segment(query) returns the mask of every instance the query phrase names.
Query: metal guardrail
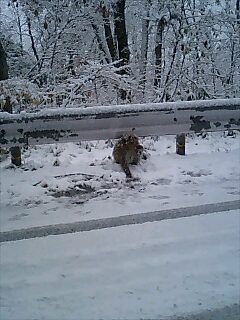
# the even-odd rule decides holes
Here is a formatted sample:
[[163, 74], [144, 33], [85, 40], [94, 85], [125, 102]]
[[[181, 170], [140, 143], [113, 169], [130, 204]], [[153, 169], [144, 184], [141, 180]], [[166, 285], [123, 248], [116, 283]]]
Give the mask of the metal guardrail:
[[112, 106], [105, 106], [82, 108], [64, 108], [48, 109], [35, 113], [29, 113], [11, 114], [3, 112], [0, 113], [0, 146], [9, 148], [16, 146], [44, 144], [60, 142], [71, 142], [85, 140], [94, 140], [116, 138], [133, 130], [137, 135], [141, 136], [175, 134], [194, 132], [227, 130], [228, 129], [240, 129], [240, 99], [224, 99], [197, 101], [158, 103]]

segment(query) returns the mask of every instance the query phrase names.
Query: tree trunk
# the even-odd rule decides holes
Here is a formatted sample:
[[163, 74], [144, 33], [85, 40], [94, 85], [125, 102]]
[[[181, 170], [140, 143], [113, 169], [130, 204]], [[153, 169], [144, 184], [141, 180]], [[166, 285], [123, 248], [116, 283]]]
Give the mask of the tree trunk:
[[170, 78], [171, 73], [172, 71], [176, 56], [177, 52], [177, 48], [180, 41], [180, 39], [177, 39], [173, 48], [170, 66], [168, 72], [166, 76], [166, 80], [165, 80], [163, 93], [161, 98], [161, 102], [170, 100], [169, 99], [169, 98], [167, 90], [168, 85]]
[[90, 17], [90, 21], [92, 28], [94, 31], [96, 38], [99, 49], [99, 50], [103, 53], [107, 63], [111, 63], [109, 55], [105, 49], [105, 47], [101, 38], [98, 26], [97, 25], [92, 17]]
[[[117, 66], [118, 67], [125, 65], [129, 63], [130, 53], [128, 45], [128, 39], [126, 30], [125, 15], [125, 0], [117, 0], [114, 6], [114, 19], [115, 35], [117, 43], [118, 57], [121, 61]], [[123, 89], [120, 89], [119, 92], [120, 92], [120, 96], [122, 100], [126, 100], [128, 96], [129, 100], [131, 100], [131, 93]], [[122, 75], [126, 75], [128, 71], [124, 70], [121, 70], [117, 72]]]
[[114, 9], [114, 19], [115, 33], [117, 41], [118, 49], [118, 53], [119, 59], [123, 60], [121, 65], [125, 64], [128, 64], [130, 55], [128, 44], [128, 40], [127, 36], [125, 20], [125, 0], [117, 0]]
[[156, 38], [155, 55], [155, 74], [154, 85], [155, 87], [159, 87], [161, 85], [162, 71], [162, 58], [163, 54], [162, 52], [163, 38], [163, 34], [166, 23], [166, 21], [164, 17], [162, 17], [158, 22], [156, 34]]
[[70, 52], [69, 55], [69, 59], [67, 68], [68, 72], [71, 72], [69, 73], [73, 76], [76, 76], [76, 73], [74, 69], [74, 57], [73, 53]]
[[148, 49], [149, 27], [149, 13], [151, 1], [149, 0], [145, 0], [145, 10], [146, 14], [143, 18], [142, 25], [142, 35], [141, 48], [140, 67], [140, 78], [141, 76], [140, 84], [142, 87], [143, 96], [144, 95], [146, 79], [146, 77], [147, 59]]
[[240, 0], [236, 0], [236, 12], [237, 24], [240, 25]]
[[31, 42], [32, 49], [37, 62], [39, 62], [39, 58], [35, 44], [34, 38], [32, 33], [31, 22], [30, 18], [28, 17], [27, 16], [27, 21], [28, 31]]
[[110, 23], [109, 16], [109, 12], [105, 5], [104, 4], [101, 6], [102, 18], [103, 16], [104, 30], [105, 36], [109, 51], [112, 61], [114, 61], [118, 60], [118, 57], [116, 48], [114, 42], [111, 28]]
[[4, 80], [8, 79], [8, 68], [6, 56], [6, 53], [2, 45], [1, 40], [0, 43], [0, 80]]

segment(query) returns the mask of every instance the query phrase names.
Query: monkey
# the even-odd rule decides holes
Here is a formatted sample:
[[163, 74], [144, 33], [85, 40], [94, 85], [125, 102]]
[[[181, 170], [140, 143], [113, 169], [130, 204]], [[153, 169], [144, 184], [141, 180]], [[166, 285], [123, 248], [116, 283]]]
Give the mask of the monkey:
[[132, 176], [131, 172], [129, 168], [129, 164], [137, 165], [140, 161], [143, 155], [143, 147], [139, 142], [139, 140], [137, 136], [133, 134], [127, 134], [129, 135], [122, 136], [117, 142], [114, 147], [113, 152], [113, 157], [116, 163], [120, 164], [122, 168], [126, 175], [126, 178], [132, 178]]

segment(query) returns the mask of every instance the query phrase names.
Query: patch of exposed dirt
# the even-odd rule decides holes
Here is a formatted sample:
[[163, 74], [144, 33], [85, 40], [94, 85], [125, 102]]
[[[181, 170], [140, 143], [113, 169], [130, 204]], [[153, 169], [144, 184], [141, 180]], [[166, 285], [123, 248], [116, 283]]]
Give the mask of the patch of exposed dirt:
[[50, 195], [56, 198], [65, 197], [72, 197], [84, 195], [91, 193], [92, 193], [96, 190], [95, 189], [88, 185], [84, 184], [78, 184], [80, 185], [75, 185], [75, 186], [66, 190], [63, 190], [57, 191], [50, 193]]

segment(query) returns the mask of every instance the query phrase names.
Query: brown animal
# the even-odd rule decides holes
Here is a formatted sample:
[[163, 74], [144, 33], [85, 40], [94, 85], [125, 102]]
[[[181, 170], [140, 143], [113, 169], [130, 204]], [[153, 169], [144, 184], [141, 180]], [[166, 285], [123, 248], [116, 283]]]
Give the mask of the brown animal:
[[129, 168], [129, 165], [134, 164], [132, 165], [137, 165], [142, 157], [143, 153], [143, 146], [139, 144], [139, 142], [138, 137], [132, 134], [131, 134], [123, 136], [119, 139], [114, 148], [113, 153], [113, 157], [116, 162], [120, 164], [122, 168], [125, 173], [127, 178], [132, 178], [132, 176], [131, 172]]

